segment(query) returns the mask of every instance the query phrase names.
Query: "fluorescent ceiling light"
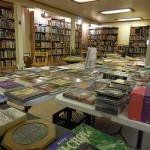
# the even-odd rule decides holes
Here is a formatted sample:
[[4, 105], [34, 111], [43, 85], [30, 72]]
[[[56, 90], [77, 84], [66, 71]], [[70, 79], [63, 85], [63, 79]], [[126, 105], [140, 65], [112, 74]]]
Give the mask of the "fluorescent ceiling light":
[[99, 0], [72, 0], [78, 3], [84, 3], [97, 1]]
[[137, 18], [128, 18], [116, 19], [118, 21], [128, 21], [141, 20], [143, 18], [139, 17], [135, 17]]
[[114, 10], [103, 11], [99, 13], [106, 14], [110, 14], [121, 13], [133, 11], [132, 9], [128, 8], [124, 9]]

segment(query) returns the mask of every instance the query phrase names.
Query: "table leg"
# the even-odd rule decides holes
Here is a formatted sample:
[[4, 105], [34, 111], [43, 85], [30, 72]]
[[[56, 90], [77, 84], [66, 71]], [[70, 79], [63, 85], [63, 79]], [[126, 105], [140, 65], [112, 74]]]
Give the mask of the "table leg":
[[143, 131], [139, 130], [138, 132], [137, 145], [136, 147], [140, 150], [142, 146], [143, 133]]
[[95, 127], [95, 116], [91, 115], [91, 126], [94, 127]]

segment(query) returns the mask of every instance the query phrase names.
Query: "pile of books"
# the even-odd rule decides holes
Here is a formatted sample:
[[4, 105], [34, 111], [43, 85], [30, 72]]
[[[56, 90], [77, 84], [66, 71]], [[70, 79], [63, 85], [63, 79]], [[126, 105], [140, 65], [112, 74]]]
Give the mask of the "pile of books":
[[112, 114], [113, 115], [118, 115], [124, 107], [126, 103], [129, 99], [129, 95], [127, 94], [126, 93], [126, 92], [119, 89], [112, 88], [108, 86], [102, 86], [102, 88], [101, 89], [96, 91], [97, 93], [97, 97], [95, 103], [95, 109], [98, 110], [108, 113]]

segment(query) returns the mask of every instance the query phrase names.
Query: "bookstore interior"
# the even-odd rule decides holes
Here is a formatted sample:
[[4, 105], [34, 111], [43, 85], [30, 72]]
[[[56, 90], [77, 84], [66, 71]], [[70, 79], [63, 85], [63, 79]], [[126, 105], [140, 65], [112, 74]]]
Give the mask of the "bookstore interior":
[[[48, 150], [150, 150], [150, 144], [148, 140], [150, 137], [150, 51], [149, 43], [150, 37], [150, 19], [138, 21], [133, 20], [120, 22], [106, 21], [102, 23], [86, 17], [86, 9], [93, 7], [97, 8], [96, 4], [103, 4], [102, 0], [101, 1], [87, 0], [63, 0], [60, 2], [54, 0], [50, 1], [30, 0], [2, 0], [0, 3], [0, 150], [29, 150], [33, 149]], [[75, 13], [74, 8], [71, 10], [70, 6], [75, 6], [79, 12]], [[117, 132], [114, 132], [115, 126], [119, 127]], [[85, 13], [79, 14], [83, 11], [79, 8], [84, 8]], [[107, 18], [107, 13], [101, 17]], [[54, 4], [60, 5], [57, 9]], [[46, 5], [46, 3], [52, 4], [54, 5]], [[136, 11], [131, 9], [132, 13]], [[112, 131], [110, 134], [107, 130]], [[68, 11], [64, 9], [68, 7]]]

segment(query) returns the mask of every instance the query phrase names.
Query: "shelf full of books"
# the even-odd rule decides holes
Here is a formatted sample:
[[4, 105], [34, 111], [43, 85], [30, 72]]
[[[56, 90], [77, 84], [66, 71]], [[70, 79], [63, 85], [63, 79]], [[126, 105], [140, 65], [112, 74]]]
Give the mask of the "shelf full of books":
[[146, 55], [147, 43], [148, 38], [149, 34], [149, 26], [140, 26], [136, 27], [131, 27], [130, 31], [129, 44], [129, 48], [128, 55], [134, 57], [139, 57], [144, 56]]
[[77, 24], [76, 22], [75, 31], [75, 48], [79, 54], [80, 52], [81, 54], [81, 50], [82, 36], [82, 24]]
[[5, 69], [13, 67], [16, 67], [16, 47], [15, 36], [14, 19], [14, 13], [13, 9], [8, 8], [0, 7], [0, 69]]
[[67, 55], [70, 55], [70, 32], [71, 24], [65, 21], [64, 19], [48, 18], [37, 17], [33, 10], [30, 12], [31, 16], [31, 25], [32, 43], [32, 58], [34, 57], [34, 53], [37, 52], [48, 52], [49, 54], [49, 61], [58, 61], [60, 60]]
[[117, 43], [118, 39], [118, 27], [103, 27], [101, 28], [89, 29], [88, 42], [88, 46], [97, 48], [98, 56], [99, 57], [104, 56], [108, 53], [113, 53], [115, 50], [115, 48], [118, 42]]

